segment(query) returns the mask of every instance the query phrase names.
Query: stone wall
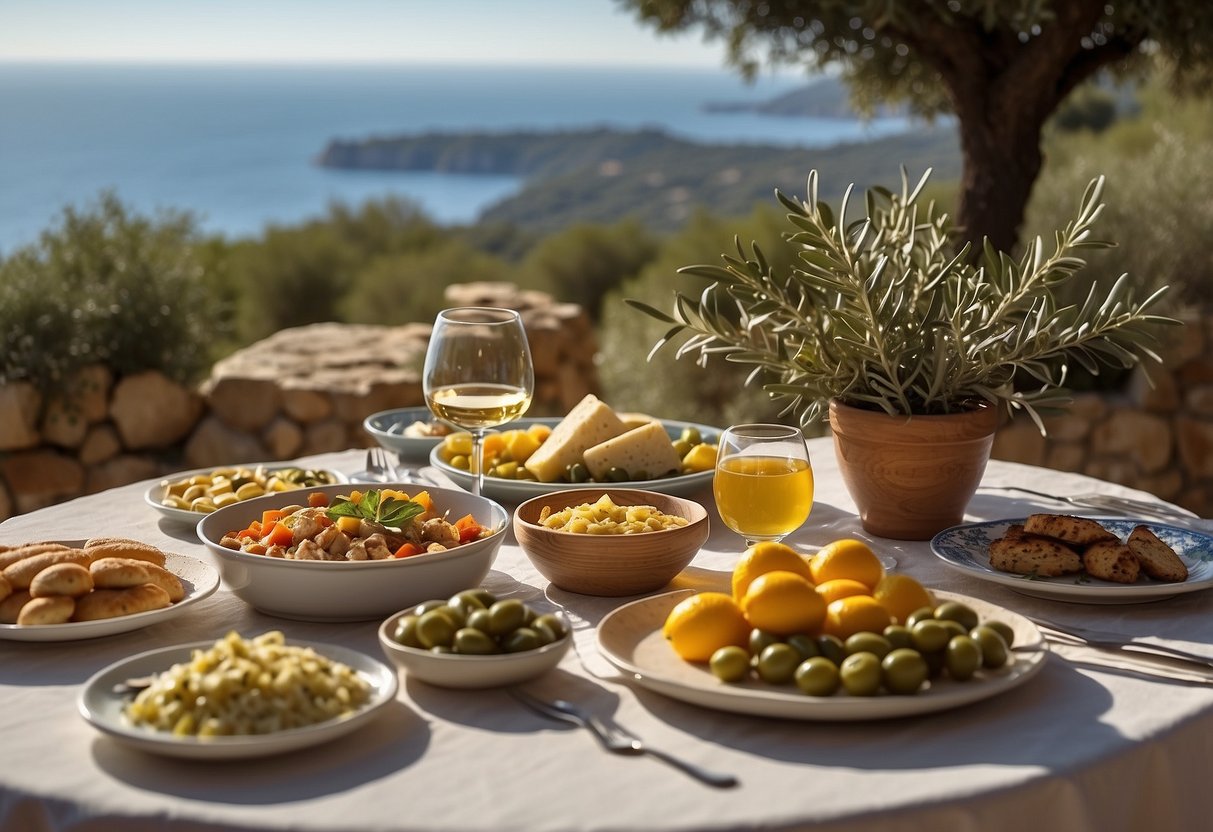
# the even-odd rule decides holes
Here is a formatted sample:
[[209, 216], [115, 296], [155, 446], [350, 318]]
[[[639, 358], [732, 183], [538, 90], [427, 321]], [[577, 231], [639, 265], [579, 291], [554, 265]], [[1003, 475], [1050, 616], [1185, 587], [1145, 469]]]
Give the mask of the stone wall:
[[[323, 323], [285, 330], [219, 361], [197, 391], [185, 388], [152, 371], [116, 379], [106, 367], [90, 366], [68, 385], [76, 394], [70, 403], [59, 399], [46, 401], [30, 383], [0, 384], [0, 520], [71, 498], [179, 470], [242, 462], [277, 460], [373, 444], [361, 425], [366, 416], [381, 410], [423, 405], [421, 372], [431, 324], [412, 324], [396, 327]], [[588, 318], [580, 306], [558, 303], [543, 293], [521, 291], [507, 283], [453, 285], [446, 290], [449, 304], [505, 307], [520, 310], [532, 349], [537, 387], [530, 415], [563, 415], [587, 393], [600, 391], [595, 367], [596, 339]]]
[[1125, 392], [1117, 394], [1080, 394], [1065, 414], [1044, 419], [1047, 435], [1043, 437], [1028, 417], [1022, 416], [1000, 430], [994, 445], [993, 457], [1080, 473], [1144, 490], [1207, 517], [1213, 516], [1213, 321], [1191, 316], [1160, 352], [1163, 364], [1136, 370]]

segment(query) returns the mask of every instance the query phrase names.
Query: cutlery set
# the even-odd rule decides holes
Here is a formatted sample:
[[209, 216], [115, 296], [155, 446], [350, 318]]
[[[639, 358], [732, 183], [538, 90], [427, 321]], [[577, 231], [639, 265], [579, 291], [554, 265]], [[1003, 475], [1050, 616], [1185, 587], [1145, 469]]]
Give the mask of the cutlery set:
[[1093, 492], [1074, 495], [1056, 495], [1016, 486], [981, 486], [982, 490], [1009, 491], [1028, 494], [1044, 499], [1065, 503], [1077, 507], [1109, 512], [1127, 516], [1145, 516], [1180, 523], [1187, 523], [1201, 519], [1197, 515], [1177, 507], [1125, 497], [1118, 497]]
[[[1092, 648], [1104, 656], [1128, 659], [1129, 669], [1158, 678], [1171, 681], [1213, 685], [1213, 657], [1208, 657], [1160, 644], [1139, 641], [1116, 634], [1068, 625], [1063, 625], [1035, 616], [1026, 616], [1036, 624], [1046, 642], [1054, 646]], [[1069, 660], [1085, 663], [1080, 659], [1064, 656]]]

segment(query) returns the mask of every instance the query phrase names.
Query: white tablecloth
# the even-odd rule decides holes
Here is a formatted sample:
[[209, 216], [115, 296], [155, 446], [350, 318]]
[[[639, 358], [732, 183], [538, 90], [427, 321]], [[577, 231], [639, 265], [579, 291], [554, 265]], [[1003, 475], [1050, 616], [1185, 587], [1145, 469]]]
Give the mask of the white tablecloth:
[[[1060, 830], [1206, 829], [1213, 821], [1204, 797], [1213, 750], [1213, 688], [1165, 682], [1050, 656], [1043, 671], [1024, 686], [978, 704], [928, 717], [866, 723], [824, 723], [775, 720], [710, 711], [631, 686], [595, 653], [593, 625], [622, 601], [575, 595], [548, 587], [510, 537], [503, 546], [485, 585], [543, 605], [563, 606], [577, 623], [576, 650], [531, 689], [580, 701], [664, 749], [740, 777], [738, 789], [712, 790], [654, 759], [607, 755], [585, 731], [566, 729], [522, 709], [503, 692], [449, 691], [404, 678], [396, 704], [371, 725], [329, 745], [281, 757], [242, 762], [194, 763], [147, 756], [99, 734], [75, 712], [80, 683], [105, 665], [143, 650], [216, 637], [233, 628], [247, 635], [278, 627], [291, 637], [342, 644], [379, 656], [375, 624], [305, 624], [261, 616], [223, 588], [186, 615], [137, 632], [69, 644], [0, 643], [0, 830], [290, 829], [299, 830], [707, 830], [711, 829]], [[1034, 599], [951, 570], [924, 544], [877, 540], [873, 544], [898, 558], [897, 568], [932, 586], [983, 598], [1016, 610], [1128, 633], [1150, 634], [1213, 658], [1213, 593], [1201, 592], [1141, 605], [1093, 606]], [[170, 550], [209, 560], [190, 528], [167, 523], [143, 503], [144, 482], [76, 500], [0, 523], [0, 543], [118, 533], [147, 540]], [[841, 536], [864, 537], [827, 440], [811, 441], [818, 495], [809, 523], [788, 541], [808, 551]], [[1018, 484], [1062, 494], [1098, 490], [1141, 497], [1146, 495], [1074, 475], [992, 461], [984, 484]], [[677, 583], [697, 586], [722, 581], [741, 552], [740, 542], [717, 521], [708, 544]], [[982, 491], [970, 506], [970, 520], [1020, 516], [1041, 505]], [[307, 462], [349, 471], [361, 468], [362, 453], [352, 452], [308, 458]]]

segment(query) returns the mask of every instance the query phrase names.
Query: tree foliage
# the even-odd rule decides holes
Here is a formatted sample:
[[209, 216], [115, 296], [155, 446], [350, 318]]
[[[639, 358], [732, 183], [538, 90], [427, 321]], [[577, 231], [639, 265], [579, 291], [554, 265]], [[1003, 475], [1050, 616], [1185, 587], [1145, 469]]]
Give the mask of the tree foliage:
[[958, 214], [958, 224], [971, 242], [988, 236], [996, 247], [1007, 251], [1015, 242], [1025, 206], [1041, 166], [1040, 135], [1046, 120], [1075, 88], [1104, 68], [1124, 75], [1142, 67], [1151, 56], [1169, 67], [1175, 84], [1187, 90], [1204, 90], [1213, 78], [1213, 4], [1183, 0], [801, 0], [619, 0], [661, 31], [696, 29], [727, 44], [729, 61], [751, 76], [762, 62], [840, 69], [860, 107], [871, 108], [876, 103], [906, 103], [919, 115], [956, 114], [966, 166]]

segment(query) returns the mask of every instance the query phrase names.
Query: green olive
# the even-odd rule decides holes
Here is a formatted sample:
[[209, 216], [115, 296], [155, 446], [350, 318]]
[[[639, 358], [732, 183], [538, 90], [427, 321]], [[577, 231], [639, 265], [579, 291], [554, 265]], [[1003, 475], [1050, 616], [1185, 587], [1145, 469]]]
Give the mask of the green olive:
[[887, 654], [881, 662], [883, 684], [891, 693], [906, 695], [916, 693], [927, 679], [929, 674], [928, 663], [918, 651], [907, 648], [899, 648]]
[[905, 626], [897, 624], [890, 624], [881, 633], [894, 649], [901, 648], [913, 648], [913, 639], [910, 630]]
[[465, 623], [473, 612], [486, 609], [486, 606], [478, 599], [472, 596], [461, 593], [450, 598], [445, 606], [456, 611], [463, 616]]
[[463, 654], [485, 655], [498, 652], [499, 648], [495, 640], [487, 634], [475, 628], [466, 627], [460, 629], [455, 633], [453, 645], [455, 652]]
[[703, 439], [699, 429], [692, 426], [688, 426], [683, 428], [680, 435], [680, 440], [693, 447], [694, 446], [702, 443]]
[[466, 626], [467, 620], [467, 616], [462, 609], [457, 608], [444, 603], [440, 606], [434, 608], [431, 612], [436, 612], [448, 617], [457, 629]]
[[491, 615], [487, 609], [475, 609], [467, 616], [467, 626], [479, 630], [484, 633], [491, 635]]
[[968, 634], [968, 630], [959, 622], [955, 620], [941, 620], [937, 619], [949, 632], [952, 636]]
[[527, 615], [527, 608], [521, 600], [515, 599], [505, 599], [495, 603], [489, 608], [490, 618], [490, 634], [497, 636], [503, 636], [521, 627], [526, 623]]
[[797, 667], [794, 677], [797, 686], [804, 694], [814, 696], [832, 696], [838, 689], [840, 678], [839, 669], [833, 662], [822, 656], [817, 656], [806, 660]]
[[709, 665], [711, 672], [720, 680], [727, 683], [735, 683], [744, 680], [748, 675], [750, 668], [750, 657], [746, 650], [735, 645], [731, 645], [717, 649], [710, 658]]
[[471, 471], [471, 464], [468, 456], [460, 454], [454, 456], [449, 460], [449, 464], [454, 468], [466, 471]]
[[967, 632], [979, 624], [978, 614], [968, 605], [955, 601], [946, 601], [935, 607], [935, 618], [941, 620], [950, 620], [959, 622]]
[[551, 641], [556, 641], [564, 637], [566, 633], [566, 629], [563, 621], [555, 614], [548, 613], [537, 616], [529, 625], [538, 631], [541, 629], [551, 634]]
[[764, 648], [759, 658], [757, 669], [760, 678], [767, 683], [778, 685], [786, 684], [792, 681], [796, 670], [802, 659], [797, 651], [785, 643], [777, 642]]
[[839, 673], [842, 684], [848, 693], [854, 696], [873, 696], [879, 692], [882, 680], [881, 660], [874, 654], [866, 652], [860, 652], [849, 655], [845, 658], [839, 668]]
[[446, 601], [438, 599], [431, 599], [417, 604], [413, 609], [411, 613], [419, 617], [430, 611], [446, 605]]
[[579, 462], [570, 464], [566, 469], [566, 477], [570, 483], [583, 483], [589, 481], [590, 477], [588, 470], [583, 463]]
[[843, 642], [838, 637], [828, 634], [823, 634], [816, 639], [818, 649], [820, 655], [828, 659], [836, 665], [840, 665], [847, 654]]
[[950, 640], [946, 649], [945, 664], [949, 676], [958, 681], [965, 681], [971, 678], [982, 665], [982, 650], [977, 641], [968, 635], [957, 635]]
[[918, 621], [934, 619], [934, 609], [930, 607], [923, 607], [911, 613], [905, 620], [905, 626], [911, 630]]
[[528, 627], [520, 627], [507, 634], [502, 642], [502, 647], [506, 653], [514, 653], [537, 649], [542, 646], [538, 634], [532, 629]]
[[882, 659], [893, 650], [891, 643], [881, 635], [871, 632], [860, 632], [849, 636], [843, 644], [847, 655], [863, 652], [869, 652]]
[[681, 439], [680, 439], [673, 442], [673, 448], [679, 459], [683, 458], [689, 453], [693, 446], [693, 444]]
[[816, 641], [812, 636], [805, 634], [795, 634], [786, 638], [786, 643], [800, 654], [802, 661], [819, 655], [820, 652]]
[[1006, 664], [1009, 656], [1009, 651], [1006, 643], [998, 632], [987, 625], [979, 625], [970, 632], [970, 636], [977, 642], [981, 649], [983, 667], [992, 669], [1001, 667]]
[[629, 482], [631, 478], [626, 470], [612, 465], [606, 472], [605, 477], [606, 481], [611, 482]]
[[452, 645], [455, 633], [457, 628], [447, 616], [438, 610], [430, 610], [419, 618], [416, 628], [418, 640], [422, 646], [431, 649], [439, 646], [448, 648]]
[[779, 637], [770, 632], [755, 628], [751, 630], [748, 643], [750, 654], [755, 657], [759, 656], [766, 647], [771, 645], [780, 641]]
[[458, 592], [455, 597], [468, 597], [477, 600], [481, 607], [486, 609], [490, 607], [495, 603], [497, 599], [491, 591], [482, 587], [478, 587]]
[[942, 622], [932, 619], [917, 621], [910, 629], [915, 648], [924, 653], [934, 653], [944, 650], [953, 633]]
[[410, 614], [401, 617], [397, 622], [393, 635], [393, 640], [404, 646], [416, 648], [423, 647], [417, 635], [417, 625], [420, 617]]
[[1002, 621], [996, 620], [983, 621], [984, 625], [993, 629], [1001, 635], [1008, 648], [1014, 645], [1014, 631], [1011, 626]]

